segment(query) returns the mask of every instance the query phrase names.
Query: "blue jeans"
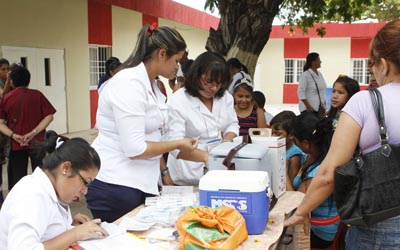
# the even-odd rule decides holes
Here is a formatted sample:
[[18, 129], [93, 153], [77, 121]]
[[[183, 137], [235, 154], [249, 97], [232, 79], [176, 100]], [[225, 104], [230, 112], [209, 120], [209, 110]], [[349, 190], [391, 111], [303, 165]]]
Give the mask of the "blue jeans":
[[367, 250], [371, 249], [376, 250], [396, 250], [400, 249], [400, 216], [378, 223], [370, 227], [364, 227], [350, 226], [346, 238], [346, 250]]

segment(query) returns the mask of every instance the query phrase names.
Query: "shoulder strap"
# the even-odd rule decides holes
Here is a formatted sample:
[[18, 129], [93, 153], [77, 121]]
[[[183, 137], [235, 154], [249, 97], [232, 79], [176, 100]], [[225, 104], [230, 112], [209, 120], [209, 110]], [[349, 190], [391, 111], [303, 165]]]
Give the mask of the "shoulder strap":
[[376, 117], [379, 125], [380, 135], [381, 141], [387, 142], [387, 131], [385, 123], [384, 113], [384, 109], [383, 105], [382, 98], [380, 91], [376, 88], [371, 88], [369, 89], [368, 89], [370, 93], [371, 99]]
[[322, 104], [322, 100], [320, 94], [318, 86], [313, 76], [312, 75], [312, 74], [309, 70], [309, 73], [313, 80], [315, 84], [317, 91], [318, 97], [319, 95], [320, 104]]
[[380, 152], [387, 157], [389, 156], [391, 152], [391, 148], [388, 141], [387, 130], [385, 122], [384, 112], [384, 108], [381, 93], [377, 88], [371, 88], [367, 89], [369, 90], [371, 97], [372, 102], [377, 119], [379, 127], [380, 138], [382, 151]]

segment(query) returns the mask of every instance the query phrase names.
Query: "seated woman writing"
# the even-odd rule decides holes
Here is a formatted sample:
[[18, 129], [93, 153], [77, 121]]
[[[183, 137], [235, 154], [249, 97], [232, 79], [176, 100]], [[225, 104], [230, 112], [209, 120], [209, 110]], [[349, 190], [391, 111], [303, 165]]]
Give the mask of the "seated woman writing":
[[68, 204], [82, 194], [86, 194], [88, 186], [95, 178], [100, 168], [100, 158], [94, 149], [84, 140], [80, 138], [74, 138], [70, 140], [61, 139], [54, 131], [47, 131], [45, 141], [38, 148], [38, 154], [47, 154], [43, 160], [42, 166], [36, 168], [32, 175], [25, 176], [15, 185], [6, 198], [0, 212], [0, 250], [53, 250], [67, 249], [73, 242], [94, 238], [104, 238], [109, 234], [99, 225], [100, 219], [91, 220], [86, 215], [77, 214], [73, 219]]

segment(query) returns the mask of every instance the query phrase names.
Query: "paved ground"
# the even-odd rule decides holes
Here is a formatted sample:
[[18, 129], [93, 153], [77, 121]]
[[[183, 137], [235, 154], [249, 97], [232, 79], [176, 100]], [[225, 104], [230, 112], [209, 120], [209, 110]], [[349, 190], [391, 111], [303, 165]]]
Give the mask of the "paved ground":
[[[276, 105], [271, 104], [266, 107], [267, 111], [274, 115], [284, 110], [290, 110], [298, 114], [299, 114], [298, 108], [298, 104]], [[77, 137], [81, 137], [85, 139], [90, 143], [95, 139], [97, 135], [97, 131], [94, 129], [87, 130], [66, 134], [64, 135], [70, 138]], [[81, 197], [78, 202], [74, 202], [70, 205], [73, 215], [79, 212], [87, 215], [91, 216], [90, 210], [87, 209], [87, 205], [84, 197]], [[6, 163], [3, 167], [3, 194], [7, 195], [7, 189], [6, 191], [7, 184], [8, 186], [7, 182]]]

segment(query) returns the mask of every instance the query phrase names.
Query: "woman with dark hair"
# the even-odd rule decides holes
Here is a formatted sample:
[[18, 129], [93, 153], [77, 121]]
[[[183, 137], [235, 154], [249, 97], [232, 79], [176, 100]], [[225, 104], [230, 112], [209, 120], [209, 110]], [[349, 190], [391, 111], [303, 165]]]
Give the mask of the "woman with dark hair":
[[[294, 119], [292, 124], [293, 128], [292, 133], [294, 143], [307, 155], [298, 173], [294, 178], [292, 183], [287, 183], [287, 189], [300, 191], [306, 193], [308, 188], [320, 166], [321, 163], [328, 151], [330, 146], [333, 128], [331, 121], [329, 118], [320, 119], [312, 113], [305, 112], [301, 114]], [[311, 225], [311, 248], [317, 248], [324, 249], [330, 246], [336, 234], [339, 222], [338, 212], [336, 208], [336, 203], [332, 194], [322, 204], [311, 211], [311, 219], [318, 219], [319, 221], [332, 220], [332, 223], [325, 225]]]
[[333, 86], [331, 97], [331, 107], [328, 113], [328, 117], [332, 119], [333, 124], [334, 128], [336, 128], [342, 109], [351, 97], [360, 90], [359, 85], [357, 81], [349, 77], [345, 76], [339, 76], [336, 80]]
[[313, 52], [308, 54], [305, 65], [304, 64], [302, 76], [300, 76], [298, 89], [299, 107], [300, 112], [311, 112], [318, 113], [320, 106], [325, 110], [326, 102], [325, 98], [325, 94], [327, 86], [324, 78], [321, 72], [317, 71], [321, 66], [321, 61], [318, 53]]
[[121, 64], [120, 60], [116, 57], [111, 57], [106, 61], [105, 66], [105, 73], [100, 79], [97, 87], [99, 91], [104, 82], [105, 82], [111, 78], [111, 77], [117, 73], [118, 69], [118, 68]]
[[[336, 169], [351, 160], [358, 145], [363, 155], [381, 148], [381, 141], [379, 125], [374, 110], [369, 91], [358, 91], [347, 103], [344, 107], [334, 134], [329, 152], [321, 164], [320, 169], [309, 187], [303, 200], [292, 217], [285, 222], [285, 226], [296, 224], [308, 224], [308, 214], [334, 193], [334, 174]], [[388, 23], [379, 30], [371, 42], [369, 54], [370, 67], [379, 85], [378, 89], [381, 93], [384, 109], [384, 116], [388, 137], [388, 142], [394, 145], [400, 143], [400, 134], [398, 130], [400, 123], [398, 108], [400, 104], [400, 52], [399, 48], [400, 40], [400, 19]], [[346, 238], [346, 249], [352, 250], [365, 249], [398, 249], [400, 245], [400, 216], [396, 216], [369, 226], [350, 225]], [[380, 168], [379, 163], [375, 167]]]
[[[208, 151], [219, 142], [223, 141], [232, 141], [233, 138], [238, 135], [238, 122], [234, 108], [233, 99], [231, 95], [225, 91], [229, 85], [230, 76], [228, 68], [224, 59], [220, 56], [211, 52], [205, 52], [198, 56], [191, 66], [185, 81], [185, 87], [178, 90], [168, 99], [170, 128], [169, 135], [169, 140], [176, 140], [188, 137], [195, 137], [199, 139], [199, 144], [198, 148], [189, 154], [179, 150], [172, 151], [169, 155], [168, 162], [172, 179], [176, 185], [198, 185], [200, 179], [204, 173], [204, 169], [207, 165], [208, 157]], [[190, 160], [185, 161], [181, 159]]]
[[164, 175], [168, 174], [168, 169], [160, 167], [160, 159], [163, 154], [177, 148], [183, 152], [195, 150], [197, 143], [196, 139], [181, 139], [173, 141], [166, 141], [164, 137], [168, 128], [168, 107], [165, 102], [166, 98], [160, 90], [155, 77], [162, 76], [168, 79], [172, 78], [176, 75], [179, 60], [185, 52], [186, 44], [181, 35], [174, 29], [167, 27], [157, 27], [155, 23], [143, 27], [139, 34], [135, 49], [126, 61], [122, 64], [118, 73], [112, 77], [102, 90], [99, 99], [96, 123], [99, 133], [93, 144], [101, 158], [103, 166], [94, 182], [89, 188], [87, 198], [88, 206], [94, 216], [108, 222], [112, 222], [143, 203], [147, 197], [159, 194], [158, 185], [161, 170]]
[[54, 131], [47, 131], [45, 141], [37, 144], [38, 152], [46, 153], [42, 166], [36, 169], [32, 174], [21, 179], [8, 194], [0, 211], [0, 250], [15, 250], [38, 249], [54, 250], [67, 249], [72, 243], [93, 238], [103, 238], [108, 235], [106, 231], [98, 225], [100, 219], [90, 220], [86, 215], [78, 214], [73, 218], [68, 204], [81, 195], [86, 193], [88, 187], [98, 173], [100, 166], [100, 159], [97, 153], [85, 140], [78, 138], [67, 140], [58, 136]]

